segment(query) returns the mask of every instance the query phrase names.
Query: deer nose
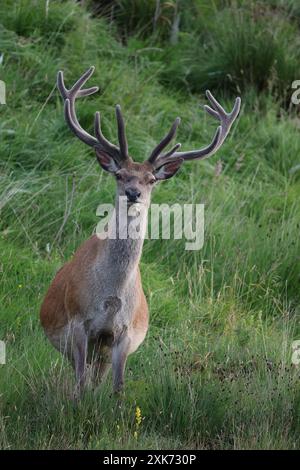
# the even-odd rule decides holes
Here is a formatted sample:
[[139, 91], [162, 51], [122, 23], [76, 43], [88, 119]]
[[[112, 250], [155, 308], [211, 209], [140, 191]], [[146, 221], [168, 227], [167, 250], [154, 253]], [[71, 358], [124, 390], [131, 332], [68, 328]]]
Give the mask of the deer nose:
[[140, 196], [141, 194], [138, 190], [130, 188], [126, 190], [125, 189], [125, 193], [127, 197], [130, 202], [136, 202]]

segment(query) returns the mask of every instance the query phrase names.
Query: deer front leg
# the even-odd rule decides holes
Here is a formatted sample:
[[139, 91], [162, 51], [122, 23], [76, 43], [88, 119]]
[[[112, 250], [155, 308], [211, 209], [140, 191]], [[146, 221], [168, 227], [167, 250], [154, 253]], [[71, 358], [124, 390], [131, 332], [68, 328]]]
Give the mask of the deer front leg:
[[85, 387], [86, 381], [86, 373], [87, 351], [87, 335], [84, 328], [83, 324], [75, 324], [72, 330], [72, 356], [76, 382], [74, 396], [76, 398], [80, 397]]
[[110, 347], [102, 347], [95, 355], [94, 359], [91, 363], [92, 373], [92, 377], [93, 387], [97, 387], [104, 382], [112, 364], [111, 353], [112, 352]]
[[112, 363], [113, 385], [113, 389], [115, 393], [119, 393], [122, 391], [124, 384], [124, 375], [127, 357], [128, 357], [130, 345], [130, 339], [125, 332], [114, 344], [112, 350]]

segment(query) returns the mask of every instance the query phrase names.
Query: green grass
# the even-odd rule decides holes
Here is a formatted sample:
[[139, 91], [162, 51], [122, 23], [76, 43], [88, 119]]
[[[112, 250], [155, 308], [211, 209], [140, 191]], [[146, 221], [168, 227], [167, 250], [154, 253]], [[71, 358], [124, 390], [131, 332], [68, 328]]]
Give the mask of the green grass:
[[[299, 164], [300, 147], [297, 107], [287, 106], [291, 82], [294, 77], [296, 39], [291, 39], [299, 26], [299, 12], [296, 2], [269, 1], [254, 21], [253, 2], [192, 2], [183, 16], [177, 47], [170, 45], [167, 19], [158, 22], [157, 31], [141, 29], [153, 15], [153, 1], [147, 11], [135, 10], [130, 29], [124, 11], [111, 22], [108, 15], [93, 17], [74, 2], [50, 1], [48, 11], [44, 2], [3, 0], [0, 4], [0, 51], [3, 55], [0, 77], [7, 85], [7, 105], [0, 108], [0, 338], [7, 344], [7, 364], [0, 366], [0, 448], [9, 449], [126, 449], [130, 448], [279, 449], [299, 449], [300, 401], [299, 368], [291, 363], [292, 342], [300, 338], [299, 318], [300, 266], [299, 250], [300, 198], [299, 172], [289, 172]], [[77, 406], [69, 399], [74, 380], [72, 371], [45, 339], [37, 315], [42, 299], [57, 269], [92, 232], [98, 222], [96, 211], [98, 204], [114, 200], [114, 181], [97, 166], [92, 152], [72, 136], [64, 122], [62, 103], [54, 87], [57, 70], [63, 68], [68, 85], [93, 63], [97, 67], [90, 84], [100, 85], [100, 93], [77, 104], [82, 125], [91, 130], [93, 113], [100, 108], [106, 137], [116, 141], [114, 105], [119, 102], [124, 110], [131, 154], [140, 161], [146, 157], [177, 114], [183, 119], [177, 139], [188, 149], [207, 144], [213, 134], [216, 122], [206, 117], [199, 103], [205, 103], [203, 88], [210, 87], [229, 111], [236, 93], [242, 90], [242, 113], [221, 151], [210, 160], [187, 164], [176, 177], [160, 185], [153, 196], [154, 203], [205, 203], [205, 241], [203, 249], [194, 252], [184, 251], [184, 241], [146, 240], [141, 267], [144, 286], [150, 308], [150, 331], [144, 343], [128, 361], [125, 396], [120, 403], [111, 393], [111, 379], [97, 392], [89, 391]], [[138, 427], [135, 417], [136, 406], [140, 407], [143, 420]], [[273, 30], [262, 28], [271, 11]], [[222, 70], [221, 82], [209, 71]], [[270, 50], [261, 47], [270, 35]], [[216, 171], [218, 158], [222, 161], [222, 173]], [[129, 9], [136, 2], [123, 2]], [[192, 36], [194, 46], [186, 50]], [[230, 71], [235, 80], [227, 82]], [[239, 20], [237, 31], [231, 25]], [[193, 28], [187, 30], [188, 18]]]

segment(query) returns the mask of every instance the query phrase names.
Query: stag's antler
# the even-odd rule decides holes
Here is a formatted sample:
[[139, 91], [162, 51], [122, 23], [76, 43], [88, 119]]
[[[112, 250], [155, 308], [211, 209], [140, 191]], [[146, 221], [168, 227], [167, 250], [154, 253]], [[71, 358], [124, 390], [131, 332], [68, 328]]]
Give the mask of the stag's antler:
[[[149, 160], [156, 168], [170, 161], [174, 161], [176, 159], [181, 159], [184, 161], [202, 159], [206, 158], [212, 155], [221, 147], [227, 136], [233, 123], [237, 117], [240, 111], [241, 99], [237, 97], [233, 108], [231, 112], [227, 113], [209, 91], [206, 91], [206, 95], [211, 104], [212, 108], [206, 105], [204, 107], [207, 112], [220, 122], [220, 124], [211, 142], [208, 146], [198, 150], [193, 151], [181, 152], [176, 151], [181, 144], [178, 144], [165, 154], [161, 155], [160, 152], [167, 144], [164, 145], [165, 140], [168, 144], [174, 136], [176, 131], [177, 125], [175, 126], [176, 121], [178, 122], [178, 118], [173, 125], [172, 129], [164, 140], [155, 148], [160, 150], [154, 154], [154, 158], [151, 153]], [[170, 137], [168, 141], [167, 137]]]
[[98, 150], [106, 152], [118, 162], [130, 159], [128, 152], [128, 148], [125, 130], [125, 125], [119, 104], [116, 107], [116, 113], [118, 128], [119, 148], [107, 140], [102, 134], [100, 118], [100, 113], [96, 111], [95, 118], [95, 137], [86, 132], [80, 125], [76, 115], [75, 106], [75, 102], [76, 98], [91, 95], [98, 91], [98, 87], [93, 87], [86, 89], [82, 89], [83, 86], [94, 72], [95, 67], [90, 67], [78, 80], [70, 89], [66, 88], [62, 71], [58, 71], [57, 84], [58, 88], [64, 100], [65, 119], [69, 126], [76, 136], [86, 144]]
[[[181, 121], [179, 117], [177, 117], [174, 122], [169, 132], [154, 149], [151, 154], [148, 160], [150, 163], [154, 164], [155, 162], [161, 155], [162, 150], [168, 145], [175, 136], [176, 134], [177, 129]], [[180, 149], [181, 144], [177, 144], [168, 152], [163, 156], [171, 156], [179, 147]]]
[[[111, 156], [114, 160], [120, 163], [131, 159], [128, 154], [128, 147], [125, 130], [125, 125], [120, 106], [116, 105], [116, 112], [118, 131], [119, 147], [108, 141], [102, 134], [100, 118], [100, 113], [96, 111], [95, 118], [95, 137], [91, 135], [82, 128], [77, 118], [75, 108], [75, 102], [76, 98], [90, 95], [98, 91], [98, 87], [93, 87], [82, 90], [82, 87], [94, 72], [94, 67], [90, 67], [69, 90], [66, 88], [62, 71], [58, 71], [57, 84], [58, 88], [65, 102], [65, 118], [70, 128], [79, 139], [96, 150], [105, 152]], [[205, 105], [204, 107], [207, 112], [220, 122], [212, 141], [208, 146], [198, 150], [183, 152], [177, 152], [181, 145], [177, 144], [170, 150], [163, 154], [162, 152], [175, 136], [178, 126], [180, 122], [180, 118], [176, 118], [169, 132], [153, 150], [148, 160], [155, 169], [168, 162], [202, 159], [211, 156], [220, 148], [229, 132], [232, 125], [239, 113], [241, 102], [240, 97], [236, 98], [233, 110], [228, 114], [208, 90], [206, 94], [212, 107]]]

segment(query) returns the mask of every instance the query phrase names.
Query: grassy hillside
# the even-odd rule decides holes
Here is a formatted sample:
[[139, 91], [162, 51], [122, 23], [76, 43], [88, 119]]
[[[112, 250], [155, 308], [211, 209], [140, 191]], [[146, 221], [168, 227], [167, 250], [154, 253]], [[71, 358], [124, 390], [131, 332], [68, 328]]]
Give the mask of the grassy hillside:
[[[155, 1], [86, 2], [84, 8], [72, 1], [2, 0], [0, 4], [0, 78], [7, 86], [6, 106], [0, 106], [0, 338], [7, 343], [7, 365], [0, 365], [0, 449], [63, 448], [105, 449], [118, 448], [195, 448], [216, 449], [299, 448], [300, 402], [299, 368], [291, 363], [292, 342], [300, 338], [299, 316], [300, 282], [299, 232], [300, 220], [300, 171], [299, 106], [291, 105], [292, 83], [300, 69], [299, 46], [300, 9], [297, 1], [269, 0], [265, 2], [194, 0], [187, 2], [163, 2], [155, 18]], [[151, 315], [149, 335], [138, 351], [127, 361], [126, 394], [121, 403], [112, 396], [110, 379], [97, 393], [89, 392], [77, 406], [68, 399], [74, 381], [72, 371], [45, 339], [37, 318], [41, 301], [57, 269], [93, 231], [98, 221], [96, 211], [98, 204], [114, 200], [114, 179], [99, 169], [92, 152], [72, 136], [64, 121], [62, 103], [55, 86], [57, 69], [64, 69], [67, 84], [71, 84], [92, 64], [97, 68], [90, 84], [100, 85], [100, 92], [78, 103], [78, 111], [83, 127], [92, 129], [94, 111], [101, 110], [104, 134], [116, 142], [114, 104], [121, 103], [126, 119], [130, 152], [138, 161], [144, 160], [178, 114], [182, 119], [178, 137], [185, 150], [207, 145], [215, 129], [215, 121], [206, 116], [199, 104], [205, 103], [204, 90], [210, 88], [228, 111], [239, 93], [242, 98], [242, 112], [222, 149], [208, 161], [187, 163], [177, 176], [159, 185], [152, 202], [205, 203], [205, 246], [199, 251], [184, 251], [184, 240], [146, 240], [143, 253], [142, 275]], [[136, 406], [141, 409], [142, 423], [136, 419]]]

